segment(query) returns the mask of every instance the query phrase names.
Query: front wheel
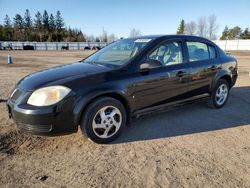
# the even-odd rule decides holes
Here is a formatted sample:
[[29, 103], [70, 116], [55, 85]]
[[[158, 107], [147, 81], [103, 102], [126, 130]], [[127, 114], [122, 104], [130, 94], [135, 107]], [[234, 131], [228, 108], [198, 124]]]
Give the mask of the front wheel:
[[126, 123], [126, 111], [123, 105], [117, 100], [112, 98], [106, 97], [98, 99], [89, 105], [83, 115], [82, 121], [80, 126], [84, 134], [93, 141], [97, 143], [107, 143], [112, 141], [118, 137]]
[[223, 79], [220, 79], [217, 83], [214, 89], [211, 94], [211, 97], [208, 104], [212, 107], [215, 108], [222, 108], [226, 103], [228, 99], [229, 93], [229, 85], [227, 81]]

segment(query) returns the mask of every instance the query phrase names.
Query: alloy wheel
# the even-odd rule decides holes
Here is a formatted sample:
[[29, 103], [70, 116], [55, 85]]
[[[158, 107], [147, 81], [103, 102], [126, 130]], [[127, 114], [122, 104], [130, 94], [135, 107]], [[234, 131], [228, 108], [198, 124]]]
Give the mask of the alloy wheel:
[[96, 136], [97, 136], [100, 138], [109, 138], [116, 134], [119, 129], [120, 129], [122, 122], [122, 117], [121, 113], [119, 109], [113, 106], [104, 106], [106, 107], [102, 107], [95, 115], [92, 122], [92, 128]]
[[228, 88], [226, 84], [222, 84], [217, 88], [215, 98], [217, 104], [221, 106], [222, 105], [224, 104], [227, 98], [228, 94]]

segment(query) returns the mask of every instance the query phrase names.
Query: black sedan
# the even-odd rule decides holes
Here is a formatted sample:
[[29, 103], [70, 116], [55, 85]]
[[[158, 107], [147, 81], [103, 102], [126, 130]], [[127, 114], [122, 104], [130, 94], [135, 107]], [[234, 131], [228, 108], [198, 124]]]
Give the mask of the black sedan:
[[187, 103], [191, 101], [207, 98], [209, 105], [215, 108], [222, 108], [227, 101], [230, 90], [237, 80], [237, 62], [235, 58], [228, 55], [212, 42], [204, 38], [180, 35], [146, 36], [119, 40], [107, 46], [81, 61], [41, 71], [27, 76], [19, 81], [8, 100], [7, 104], [9, 115], [16, 123], [19, 128], [37, 135], [52, 135], [76, 132], [79, 126], [84, 134], [96, 143], [106, 143], [115, 139], [121, 132], [130, 118], [157, 111], [169, 109], [169, 107]]

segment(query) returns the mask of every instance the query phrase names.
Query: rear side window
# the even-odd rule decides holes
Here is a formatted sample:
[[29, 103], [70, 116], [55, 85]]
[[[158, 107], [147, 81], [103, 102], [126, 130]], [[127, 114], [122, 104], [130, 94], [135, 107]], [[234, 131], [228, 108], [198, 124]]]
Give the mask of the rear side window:
[[216, 51], [214, 46], [208, 45], [209, 52], [210, 58], [211, 59], [215, 59], [216, 57]]
[[216, 52], [214, 47], [210, 45], [204, 44], [206, 43], [196, 42], [187, 42], [187, 46], [189, 55], [189, 58], [190, 62], [199, 61], [207, 60], [216, 58]]

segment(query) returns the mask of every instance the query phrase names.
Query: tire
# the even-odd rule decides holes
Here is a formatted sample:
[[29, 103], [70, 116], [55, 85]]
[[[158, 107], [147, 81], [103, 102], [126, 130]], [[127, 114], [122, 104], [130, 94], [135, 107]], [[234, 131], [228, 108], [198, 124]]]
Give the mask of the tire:
[[108, 97], [104, 97], [96, 100], [89, 105], [85, 111], [82, 118], [80, 126], [83, 133], [90, 139], [94, 142], [97, 143], [102, 144], [110, 142], [117, 138], [120, 134], [125, 126], [127, 117], [126, 111], [122, 103], [117, 100], [113, 98]]
[[[229, 96], [229, 92], [230, 88], [229, 89], [229, 84], [226, 80], [222, 79], [220, 79], [217, 83], [213, 90], [211, 94], [211, 96], [208, 102], [208, 105], [213, 108], [217, 108], [217, 109], [221, 108], [225, 105], [227, 101]], [[222, 93], [220, 96], [222, 97], [219, 97], [219, 96], [220, 92], [224, 93], [224, 96]], [[222, 92], [223, 91], [225, 92]]]

